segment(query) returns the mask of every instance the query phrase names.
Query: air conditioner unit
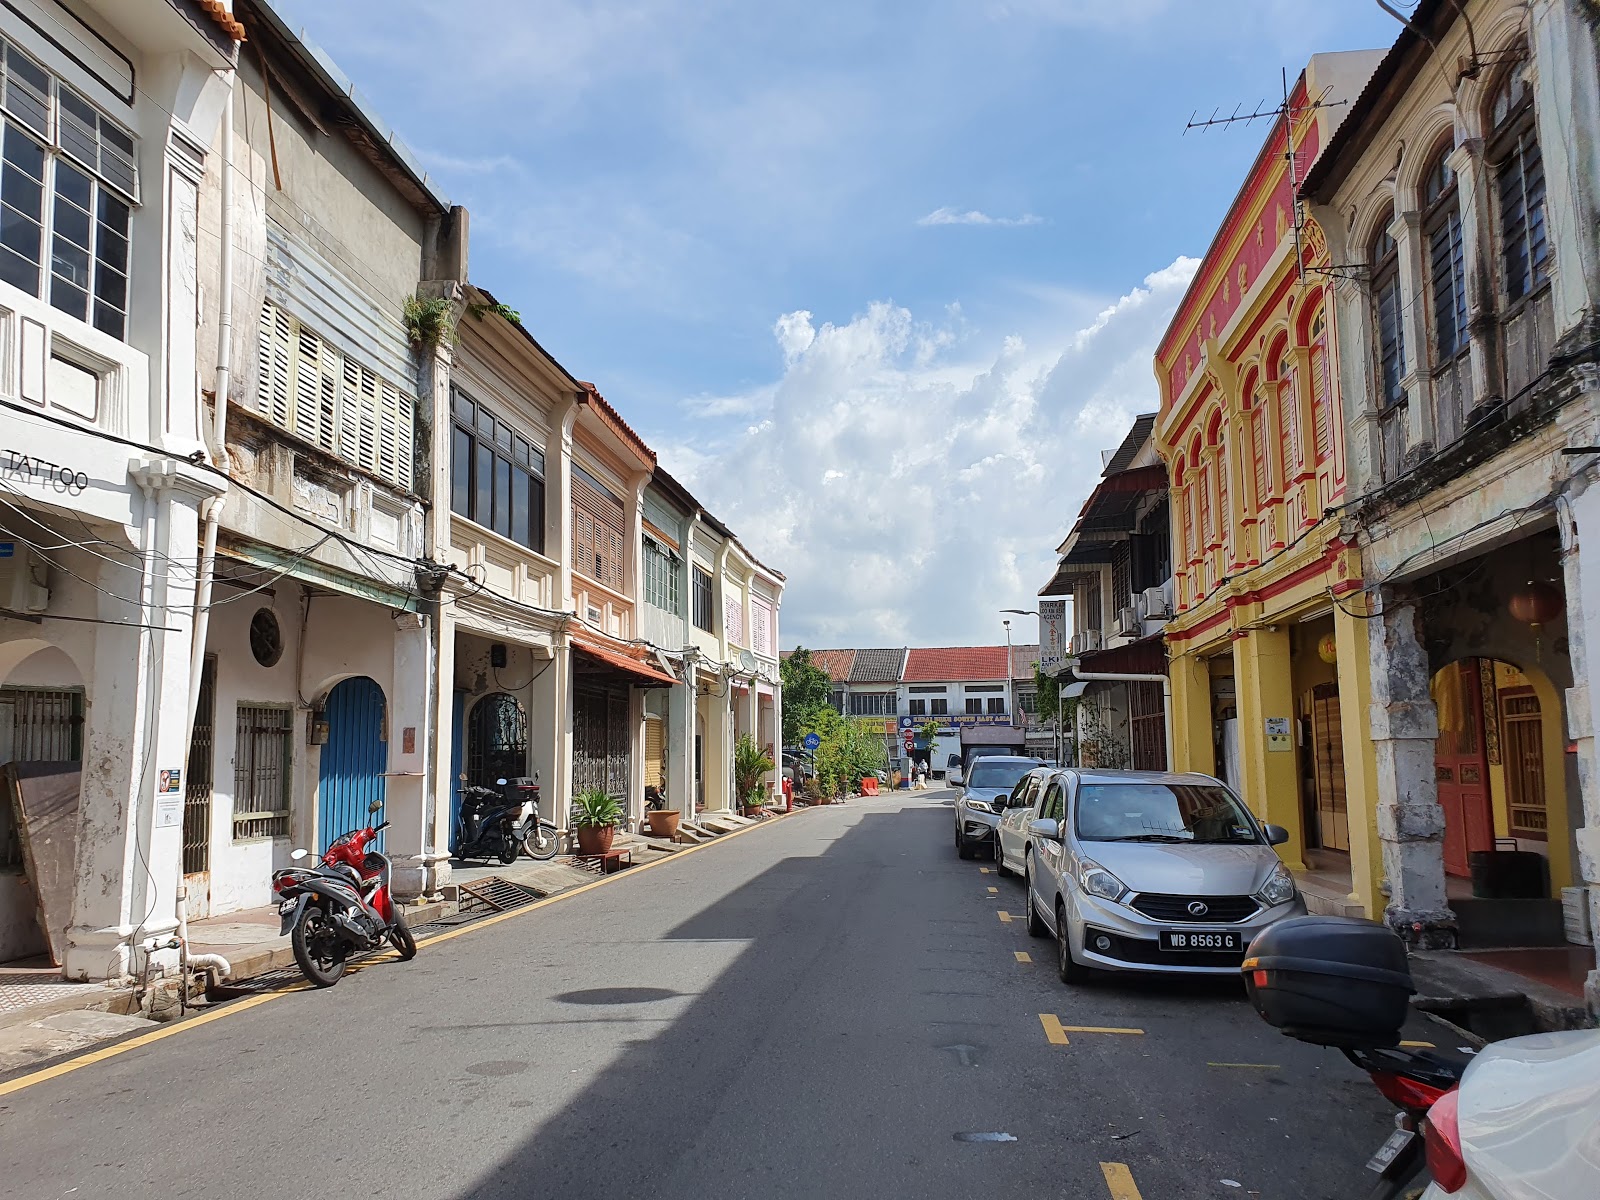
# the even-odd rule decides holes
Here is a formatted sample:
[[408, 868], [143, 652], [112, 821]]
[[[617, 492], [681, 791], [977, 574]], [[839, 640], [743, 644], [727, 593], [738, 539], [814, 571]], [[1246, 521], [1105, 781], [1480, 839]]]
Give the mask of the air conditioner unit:
[[1142, 622], [1135, 607], [1124, 607], [1119, 610], [1116, 625], [1117, 633], [1122, 636], [1137, 637], [1142, 633]]
[[1074, 634], [1071, 643], [1071, 651], [1074, 656], [1100, 650], [1102, 646], [1102, 637], [1099, 630], [1085, 630]]
[[1165, 585], [1146, 589], [1142, 594], [1146, 620], [1165, 620], [1171, 617], [1171, 605], [1167, 595]]
[[0, 610], [28, 614], [44, 612], [49, 606], [50, 595], [47, 583], [47, 565], [43, 559], [36, 557], [25, 542], [0, 539]]

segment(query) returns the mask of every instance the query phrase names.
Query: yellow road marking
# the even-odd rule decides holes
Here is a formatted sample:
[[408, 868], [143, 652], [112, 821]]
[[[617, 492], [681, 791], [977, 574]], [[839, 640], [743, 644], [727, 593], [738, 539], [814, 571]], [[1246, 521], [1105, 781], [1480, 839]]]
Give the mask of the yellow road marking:
[[987, 874], [991, 873], [991, 869], [987, 867], [980, 867], [979, 869], [980, 873]]
[[1101, 1027], [1062, 1026], [1068, 1032], [1129, 1035], [1143, 1035], [1145, 1030], [1137, 1028]]
[[1003, 923], [1009, 923], [1013, 920], [1013, 916], [1009, 912], [1002, 910], [997, 912], [998, 919]]
[[[310, 985], [296, 985], [280, 991], [266, 993], [229, 1003], [224, 1007], [100, 1049], [88, 1051], [78, 1057], [0, 1084], [0, 1098], [189, 1030], [256, 1007]], [[525, 914], [600, 886], [683, 858], [691, 854], [762, 828], [770, 828], [775, 822], [762, 821], [716, 839], [590, 882], [573, 889], [459, 928], [419, 940], [418, 947], [436, 944]], [[352, 973], [363, 967], [351, 967]]]
[[0, 1084], [0, 1096], [11, 1094], [34, 1084], [65, 1075], [81, 1068], [170, 1037], [185, 1030], [218, 1020], [232, 1013], [259, 1006], [288, 993], [275, 991], [240, 1001], [224, 1009], [213, 1011], [179, 1023], [175, 1023], [102, 1049], [90, 1051], [76, 1058]]
[[1402, 1041], [1398, 1044], [1403, 1048], [1435, 1048], [1435, 1043], [1428, 1041]]
[[1031, 955], [1028, 952], [1016, 951], [1014, 953], [1017, 963], [1032, 963]]
[[1211, 1067], [1224, 1068], [1251, 1069], [1273, 1070], [1282, 1069], [1278, 1064], [1241, 1063], [1221, 1062], [1209, 1062], [1205, 1064]]
[[1053, 1014], [1038, 1014], [1048, 1041], [1052, 1044], [1059, 1045], [1068, 1045], [1069, 1041], [1066, 1032], [1058, 1018]]
[[998, 888], [991, 886], [987, 888], [988, 893], [993, 894], [997, 894]]
[[1110, 1193], [1111, 1200], [1143, 1200], [1126, 1164], [1101, 1162], [1100, 1166]]

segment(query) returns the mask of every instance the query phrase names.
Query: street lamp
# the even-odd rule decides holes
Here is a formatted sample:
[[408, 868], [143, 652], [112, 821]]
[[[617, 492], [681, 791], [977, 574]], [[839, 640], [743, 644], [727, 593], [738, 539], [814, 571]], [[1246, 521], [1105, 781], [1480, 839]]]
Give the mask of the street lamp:
[[[1059, 764], [1062, 760], [1060, 702], [1058, 696], [1056, 710], [1052, 721], [1055, 747], [1055, 761]], [[1009, 608], [998, 611], [1006, 613], [1042, 618], [1039, 610], [1025, 610]], [[1011, 623], [1006, 619], [1008, 651], [1007, 655], [1008, 689], [1012, 686], [1009, 677], [1011, 673], [1009, 628]]]
[[1005, 682], [1006, 686], [1008, 719], [1015, 725], [1015, 712], [1011, 644], [1010, 631], [1011, 621], [1007, 618], [1002, 621], [1005, 629], [1007, 654], [1005, 667], [1006, 675]]

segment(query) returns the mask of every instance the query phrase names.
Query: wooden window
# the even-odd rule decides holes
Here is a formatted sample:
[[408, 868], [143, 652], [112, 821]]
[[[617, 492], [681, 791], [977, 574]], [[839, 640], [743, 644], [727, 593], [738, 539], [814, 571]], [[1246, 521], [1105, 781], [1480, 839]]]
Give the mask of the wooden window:
[[1380, 389], [1379, 408], [1388, 408], [1404, 400], [1405, 349], [1402, 321], [1402, 303], [1397, 244], [1389, 232], [1387, 219], [1380, 227], [1371, 247], [1369, 257], [1372, 268], [1372, 292], [1374, 331]]
[[711, 573], [694, 564], [692, 571], [692, 589], [693, 622], [696, 627], [706, 632], [712, 632], [714, 628], [713, 583]]
[[751, 648], [759, 654], [770, 655], [772, 651], [773, 637], [772, 629], [773, 615], [772, 607], [764, 600], [758, 597], [751, 597]]
[[965, 697], [965, 713], [968, 715], [981, 715], [983, 711], [983, 704], [984, 702], [982, 697]]
[[731, 643], [742, 646], [746, 645], [742, 596], [735, 591], [724, 596], [724, 625], [725, 635]]
[[1217, 476], [1218, 515], [1217, 520], [1220, 531], [1220, 540], [1224, 546], [1231, 545], [1232, 516], [1230, 502], [1228, 448], [1225, 434], [1219, 432], [1216, 466]]
[[927, 703], [926, 699], [917, 698], [908, 700], [908, 715], [915, 717], [927, 715]]
[[1490, 107], [1493, 140], [1490, 151], [1499, 206], [1503, 285], [1507, 302], [1514, 303], [1546, 283], [1549, 276], [1549, 250], [1545, 218], [1546, 183], [1534, 119], [1532, 95], [1519, 69], [1512, 69], [1499, 86]]
[[286, 707], [241, 705], [236, 709], [235, 780], [233, 812], [233, 840], [286, 836], [289, 831], [293, 710]]
[[1311, 345], [1311, 371], [1312, 403], [1316, 460], [1320, 465], [1332, 456], [1334, 430], [1330, 383], [1328, 371], [1326, 317], [1325, 309], [1319, 308], [1313, 317], [1309, 329]]
[[1448, 143], [1440, 148], [1425, 180], [1423, 192], [1424, 216], [1423, 234], [1427, 248], [1432, 299], [1434, 367], [1443, 366], [1468, 347], [1468, 320], [1464, 249], [1457, 179], [1447, 160], [1453, 146]]
[[575, 463], [572, 468], [573, 540], [573, 566], [576, 571], [602, 585], [617, 591], [623, 590], [626, 535], [624, 531], [624, 506], [622, 500], [594, 475]]
[[1271, 439], [1269, 424], [1269, 411], [1258, 387], [1251, 397], [1251, 417], [1256, 498], [1258, 505], [1263, 505], [1273, 494], [1273, 473], [1271, 467], [1272, 456], [1270, 451]]
[[1005, 711], [1005, 698], [1002, 696], [996, 696], [986, 698], [986, 705], [988, 714], [993, 715], [1003, 715]]
[[545, 528], [545, 455], [501, 419], [457, 389], [452, 389], [451, 511], [537, 552], [543, 553]]
[[1277, 389], [1277, 422], [1281, 435], [1281, 460], [1282, 478], [1286, 484], [1294, 478], [1302, 460], [1301, 436], [1296, 389], [1296, 375], [1292, 351], [1286, 349], [1279, 362]]
[[944, 716], [948, 715], [948, 699], [941, 697], [939, 698], [934, 698], [929, 701], [930, 707], [930, 715], [935, 716]]

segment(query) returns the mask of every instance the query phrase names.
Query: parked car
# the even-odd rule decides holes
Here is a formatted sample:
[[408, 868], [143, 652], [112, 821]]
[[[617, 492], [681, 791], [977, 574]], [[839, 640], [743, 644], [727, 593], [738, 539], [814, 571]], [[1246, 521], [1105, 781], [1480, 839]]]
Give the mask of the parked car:
[[1063, 769], [1034, 772], [1009, 796], [997, 829], [1000, 873], [1020, 872], [1025, 876], [1028, 933], [1056, 937], [1059, 974], [1065, 983], [1081, 982], [1090, 970], [1236, 975], [1251, 939], [1269, 924], [1307, 912], [1291, 875], [1272, 847], [1288, 839], [1282, 827], [1261, 824], [1233, 792], [1217, 779], [1203, 775]]
[[961, 858], [970, 859], [982, 852], [987, 856], [991, 851], [995, 829], [1013, 791], [1022, 777], [1042, 764], [1042, 760], [1030, 757], [986, 755], [973, 762], [957, 792], [954, 804], [955, 822], [955, 845]]
[[951, 786], [958, 787], [962, 784], [962, 760], [960, 754], [949, 754], [946, 764], [945, 781]]

